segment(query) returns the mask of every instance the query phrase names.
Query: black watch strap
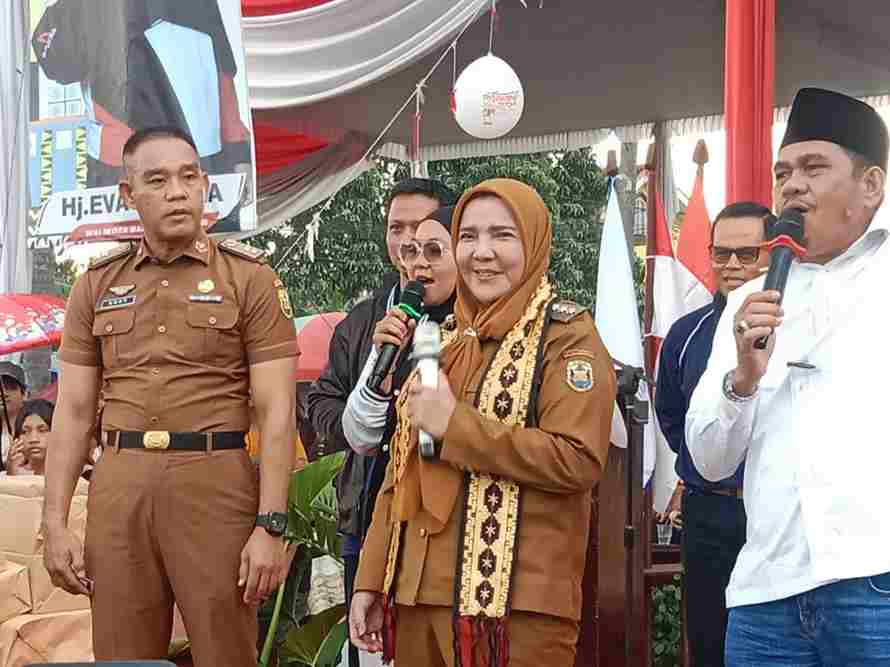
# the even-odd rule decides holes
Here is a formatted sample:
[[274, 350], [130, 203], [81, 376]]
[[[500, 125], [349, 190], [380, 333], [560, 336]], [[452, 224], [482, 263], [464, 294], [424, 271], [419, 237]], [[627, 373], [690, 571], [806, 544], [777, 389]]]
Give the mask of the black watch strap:
[[255, 526], [264, 528], [270, 535], [277, 537], [282, 537], [286, 532], [288, 521], [288, 515], [284, 513], [274, 512], [263, 514], [258, 514], [255, 522]]

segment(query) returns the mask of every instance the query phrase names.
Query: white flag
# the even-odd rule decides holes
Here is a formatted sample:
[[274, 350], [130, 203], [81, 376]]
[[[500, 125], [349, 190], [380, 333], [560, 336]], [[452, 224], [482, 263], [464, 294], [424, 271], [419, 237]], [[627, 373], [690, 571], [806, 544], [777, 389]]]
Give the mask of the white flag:
[[[629, 366], [644, 368], [644, 357], [642, 332], [633, 277], [633, 270], [619, 205], [614, 188], [610, 186], [604, 226], [600, 247], [595, 315], [595, 322], [600, 335], [609, 353], [613, 359]], [[654, 420], [650, 418], [644, 429], [643, 474], [643, 485], [647, 484], [654, 470], [656, 435]], [[627, 446], [627, 435], [623, 419], [616, 405], [613, 415], [610, 440], [615, 445], [622, 448]], [[649, 401], [648, 385], [641, 381], [638, 395], [642, 400]]]

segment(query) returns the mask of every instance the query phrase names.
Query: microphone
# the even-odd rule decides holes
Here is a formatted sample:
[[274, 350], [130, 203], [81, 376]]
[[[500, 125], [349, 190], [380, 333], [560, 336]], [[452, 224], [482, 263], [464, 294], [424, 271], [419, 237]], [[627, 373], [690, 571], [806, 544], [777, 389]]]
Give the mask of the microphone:
[[[437, 323], [428, 320], [418, 325], [413, 338], [413, 358], [416, 360], [422, 386], [434, 388], [438, 387], [439, 360], [441, 349], [441, 342], [440, 329]], [[426, 459], [436, 459], [435, 445], [432, 436], [424, 431], [419, 432], [419, 450], [420, 456]]]
[[[382, 383], [390, 372], [400, 348], [394, 344], [388, 343], [382, 346], [371, 375], [367, 382], [367, 388], [379, 394]], [[423, 301], [425, 290], [424, 285], [418, 281], [412, 281], [407, 283], [402, 291], [401, 302], [396, 306], [416, 321], [422, 316], [424, 306]]]
[[[770, 263], [764, 286], [764, 291], [775, 290], [780, 294], [778, 304], [781, 305], [784, 291], [788, 278], [792, 262], [795, 257], [801, 258], [806, 252], [802, 244], [804, 240], [804, 219], [801, 211], [791, 208], [787, 208], [781, 213], [778, 219], [772, 226], [769, 233], [770, 239], [764, 246], [770, 250]], [[768, 335], [754, 341], [754, 348], [761, 350], [766, 349], [768, 342]]]

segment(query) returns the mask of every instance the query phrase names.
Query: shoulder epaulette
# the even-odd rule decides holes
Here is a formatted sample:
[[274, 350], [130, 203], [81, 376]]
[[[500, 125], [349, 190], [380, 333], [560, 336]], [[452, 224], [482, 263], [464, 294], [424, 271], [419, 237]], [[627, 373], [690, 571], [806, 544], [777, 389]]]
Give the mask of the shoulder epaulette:
[[569, 322], [583, 313], [588, 309], [574, 302], [565, 300], [556, 300], [551, 305], [550, 311], [552, 319], [561, 322]]
[[95, 269], [127, 256], [133, 252], [135, 247], [133, 243], [129, 242], [125, 242], [119, 244], [110, 250], [92, 259], [89, 264], [89, 269]]
[[259, 263], [265, 262], [265, 251], [233, 239], [227, 239], [219, 243], [220, 249], [243, 259]]

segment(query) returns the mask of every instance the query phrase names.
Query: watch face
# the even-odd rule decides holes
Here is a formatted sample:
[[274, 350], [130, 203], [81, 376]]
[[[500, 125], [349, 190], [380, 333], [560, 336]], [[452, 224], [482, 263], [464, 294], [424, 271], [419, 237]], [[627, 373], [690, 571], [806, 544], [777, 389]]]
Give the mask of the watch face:
[[284, 534], [287, 527], [287, 515], [282, 513], [273, 513], [270, 517], [270, 527], [275, 534]]

